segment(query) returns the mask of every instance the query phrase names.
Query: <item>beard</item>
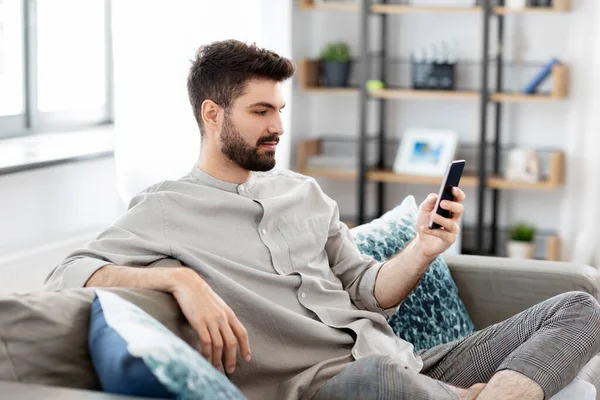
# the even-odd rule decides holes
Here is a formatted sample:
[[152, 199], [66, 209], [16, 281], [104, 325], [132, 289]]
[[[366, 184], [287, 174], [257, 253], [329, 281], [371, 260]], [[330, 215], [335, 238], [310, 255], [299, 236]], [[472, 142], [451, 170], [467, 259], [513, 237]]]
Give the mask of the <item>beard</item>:
[[246, 142], [241, 134], [235, 127], [229, 117], [225, 116], [221, 138], [222, 142], [222, 146], [221, 150], [223, 154], [233, 162], [243, 168], [250, 171], [268, 171], [274, 168], [276, 164], [275, 155], [275, 151], [271, 150], [263, 151], [261, 155], [259, 144], [267, 142], [279, 142], [278, 135], [265, 136], [260, 138], [254, 147]]

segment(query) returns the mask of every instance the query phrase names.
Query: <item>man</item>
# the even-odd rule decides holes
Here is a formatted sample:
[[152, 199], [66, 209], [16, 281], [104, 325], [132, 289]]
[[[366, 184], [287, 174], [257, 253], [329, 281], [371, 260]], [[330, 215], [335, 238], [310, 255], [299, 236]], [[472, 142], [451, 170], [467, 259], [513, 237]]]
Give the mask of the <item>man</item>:
[[[446, 219], [432, 212], [437, 195], [431, 195], [419, 206], [417, 237], [399, 254], [382, 264], [359, 253], [339, 215], [337, 204], [324, 194], [314, 179], [284, 170], [274, 170], [276, 146], [283, 131], [279, 112], [285, 107], [280, 84], [294, 75], [294, 63], [269, 51], [231, 40], [200, 47], [187, 79], [190, 102], [201, 132], [202, 144], [199, 162], [187, 176], [155, 185], [133, 198], [128, 211], [95, 240], [69, 255], [45, 280], [49, 289], [125, 286], [171, 292], [200, 338], [202, 355], [224, 371], [249, 399], [388, 399], [543, 399], [551, 396], [572, 380], [585, 363], [600, 350], [600, 308], [592, 296], [573, 292], [548, 300], [510, 319], [459, 341], [414, 354], [412, 345], [395, 336], [385, 321], [415, 286], [432, 261], [455, 242], [465, 194], [457, 187], [454, 202], [443, 201], [441, 206], [453, 213]], [[430, 230], [426, 226], [431, 215], [444, 229]]]

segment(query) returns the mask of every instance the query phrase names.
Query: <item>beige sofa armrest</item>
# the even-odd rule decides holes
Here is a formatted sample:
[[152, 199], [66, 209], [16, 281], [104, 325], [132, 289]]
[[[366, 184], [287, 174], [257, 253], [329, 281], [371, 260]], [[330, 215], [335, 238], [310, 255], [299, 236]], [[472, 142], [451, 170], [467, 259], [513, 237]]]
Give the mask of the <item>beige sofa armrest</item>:
[[463, 255], [449, 255], [444, 256], [463, 301], [477, 329], [499, 322], [555, 295], [570, 291], [582, 291], [592, 294], [596, 299], [599, 295], [598, 282], [598, 273], [596, 269], [586, 265], [564, 262], [556, 262], [533, 260], [520, 260], [507, 258]]

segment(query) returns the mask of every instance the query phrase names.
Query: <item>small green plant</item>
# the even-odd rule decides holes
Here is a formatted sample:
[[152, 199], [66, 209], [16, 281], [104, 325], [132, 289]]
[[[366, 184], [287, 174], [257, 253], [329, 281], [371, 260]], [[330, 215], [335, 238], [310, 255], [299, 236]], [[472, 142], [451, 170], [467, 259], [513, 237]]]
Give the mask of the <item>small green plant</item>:
[[520, 223], [511, 228], [510, 232], [511, 240], [515, 241], [524, 242], [533, 242], [536, 231], [535, 226], [524, 223]]
[[351, 55], [349, 45], [343, 42], [336, 42], [327, 44], [321, 53], [320, 59], [324, 61], [335, 61], [346, 62], [351, 61]]

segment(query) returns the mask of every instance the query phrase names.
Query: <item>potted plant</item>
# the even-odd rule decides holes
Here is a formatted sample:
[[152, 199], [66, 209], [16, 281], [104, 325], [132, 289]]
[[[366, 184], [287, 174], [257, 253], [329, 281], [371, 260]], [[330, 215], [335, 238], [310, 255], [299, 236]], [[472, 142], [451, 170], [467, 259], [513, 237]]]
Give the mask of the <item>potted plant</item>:
[[323, 84], [324, 86], [335, 87], [344, 87], [348, 86], [348, 82], [350, 70], [351, 60], [352, 59], [349, 46], [345, 42], [328, 43], [321, 53], [320, 58], [321, 75]]
[[533, 258], [535, 248], [534, 239], [536, 231], [535, 227], [531, 225], [523, 223], [520, 223], [511, 228], [510, 233], [510, 239], [507, 244], [507, 250], [508, 256], [512, 258], [529, 259]]

